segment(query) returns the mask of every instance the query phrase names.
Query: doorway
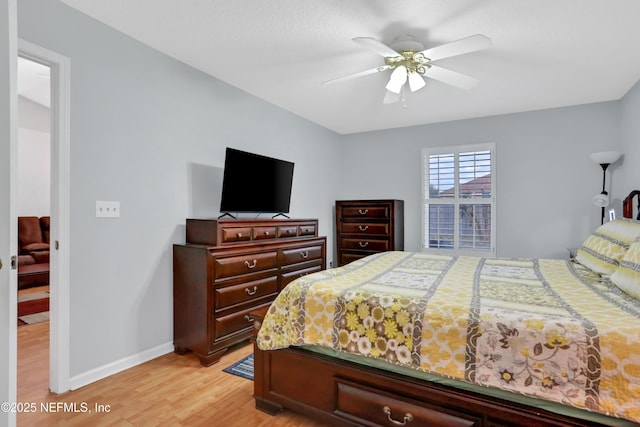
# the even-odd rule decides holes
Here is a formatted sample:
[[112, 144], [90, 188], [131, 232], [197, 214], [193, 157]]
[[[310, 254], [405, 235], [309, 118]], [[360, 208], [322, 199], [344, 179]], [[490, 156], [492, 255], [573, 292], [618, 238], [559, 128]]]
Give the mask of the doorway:
[[14, 208], [18, 216], [18, 296], [17, 311], [18, 315], [17, 352], [17, 391], [18, 401], [25, 401], [27, 396], [37, 388], [43, 396], [48, 392], [49, 352], [49, 310], [50, 222], [51, 206], [50, 202], [51, 186], [51, 90], [49, 66], [18, 55], [17, 63], [18, 121], [17, 144], [17, 191]]
[[50, 220], [49, 285], [50, 294], [49, 303], [49, 389], [55, 393], [62, 393], [69, 390], [69, 330], [70, 326], [69, 317], [69, 242], [70, 142], [69, 135], [70, 93], [69, 86], [70, 66], [69, 59], [57, 53], [23, 40], [18, 40], [18, 57], [33, 62], [45, 67], [50, 71], [49, 87], [50, 105]]

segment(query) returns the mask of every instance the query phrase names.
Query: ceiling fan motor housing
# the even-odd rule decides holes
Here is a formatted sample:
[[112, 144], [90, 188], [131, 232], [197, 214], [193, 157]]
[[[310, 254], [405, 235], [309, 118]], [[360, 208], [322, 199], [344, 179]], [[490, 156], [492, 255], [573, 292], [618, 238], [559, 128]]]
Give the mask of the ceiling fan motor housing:
[[385, 57], [385, 63], [395, 68], [400, 65], [404, 65], [409, 73], [414, 72], [424, 74], [429, 67], [428, 63], [431, 61], [422, 54], [418, 52], [424, 51], [424, 45], [416, 40], [412, 35], [404, 35], [397, 38], [388, 46], [399, 53], [397, 57]]

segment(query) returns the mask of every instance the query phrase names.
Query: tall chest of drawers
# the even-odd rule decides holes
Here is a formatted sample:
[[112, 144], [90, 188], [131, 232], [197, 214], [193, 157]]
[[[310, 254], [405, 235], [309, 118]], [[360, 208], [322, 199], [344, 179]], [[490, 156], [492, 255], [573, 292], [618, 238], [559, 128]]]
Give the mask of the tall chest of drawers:
[[404, 250], [404, 202], [400, 200], [345, 200], [336, 202], [336, 234], [338, 266], [342, 266], [365, 256], [380, 252], [398, 250]]
[[186, 219], [186, 245], [174, 244], [173, 249], [173, 274], [174, 348], [179, 355], [191, 350], [199, 359], [202, 365], [208, 366], [218, 361], [231, 345], [250, 338], [253, 322], [248, 313], [258, 308], [268, 306], [286, 284], [297, 278], [326, 268], [326, 238], [318, 236], [318, 220], [210, 220]]

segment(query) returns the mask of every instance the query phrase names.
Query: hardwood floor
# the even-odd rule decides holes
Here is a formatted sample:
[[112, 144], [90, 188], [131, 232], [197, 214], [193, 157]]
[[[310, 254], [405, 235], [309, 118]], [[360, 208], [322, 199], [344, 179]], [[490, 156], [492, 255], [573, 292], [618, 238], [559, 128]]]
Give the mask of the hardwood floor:
[[255, 409], [253, 397], [253, 382], [221, 371], [252, 352], [252, 345], [243, 345], [224, 355], [220, 362], [207, 368], [201, 366], [197, 358], [189, 354], [182, 356], [171, 353], [79, 389], [60, 395], [51, 394], [48, 390], [48, 346], [49, 322], [39, 324], [23, 326], [18, 329], [18, 403], [23, 404], [35, 404], [35, 413], [17, 413], [17, 423], [18, 427], [35, 426], [83, 426], [88, 425], [111, 426], [182, 426], [215, 425], [234, 427], [275, 426], [295, 427], [299, 426], [320, 427], [325, 425], [290, 412], [284, 412], [273, 417]]

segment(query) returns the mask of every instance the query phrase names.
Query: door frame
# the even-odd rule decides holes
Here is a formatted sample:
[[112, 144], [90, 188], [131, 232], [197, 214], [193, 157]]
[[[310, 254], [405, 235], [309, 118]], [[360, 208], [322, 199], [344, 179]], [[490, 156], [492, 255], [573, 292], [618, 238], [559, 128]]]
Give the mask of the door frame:
[[50, 67], [51, 106], [50, 111], [51, 177], [50, 280], [50, 338], [49, 361], [49, 389], [55, 393], [63, 393], [69, 390], [70, 368], [70, 224], [70, 59], [57, 53], [22, 39], [18, 39], [18, 55]]
[[[1, 342], [9, 343], [0, 347], [0, 402], [16, 402], [17, 354], [17, 272], [11, 267], [11, 258], [17, 251], [17, 225], [14, 219], [15, 215], [14, 200], [17, 187], [15, 170], [12, 166], [17, 164], [17, 84], [16, 80], [17, 62], [17, 0], [0, 0], [0, 26], [5, 30], [0, 33], [0, 55], [2, 59], [0, 67], [0, 147], [0, 254], [2, 265], [0, 269], [0, 332]], [[16, 421], [15, 411], [0, 411], [0, 426], [15, 426]]]

